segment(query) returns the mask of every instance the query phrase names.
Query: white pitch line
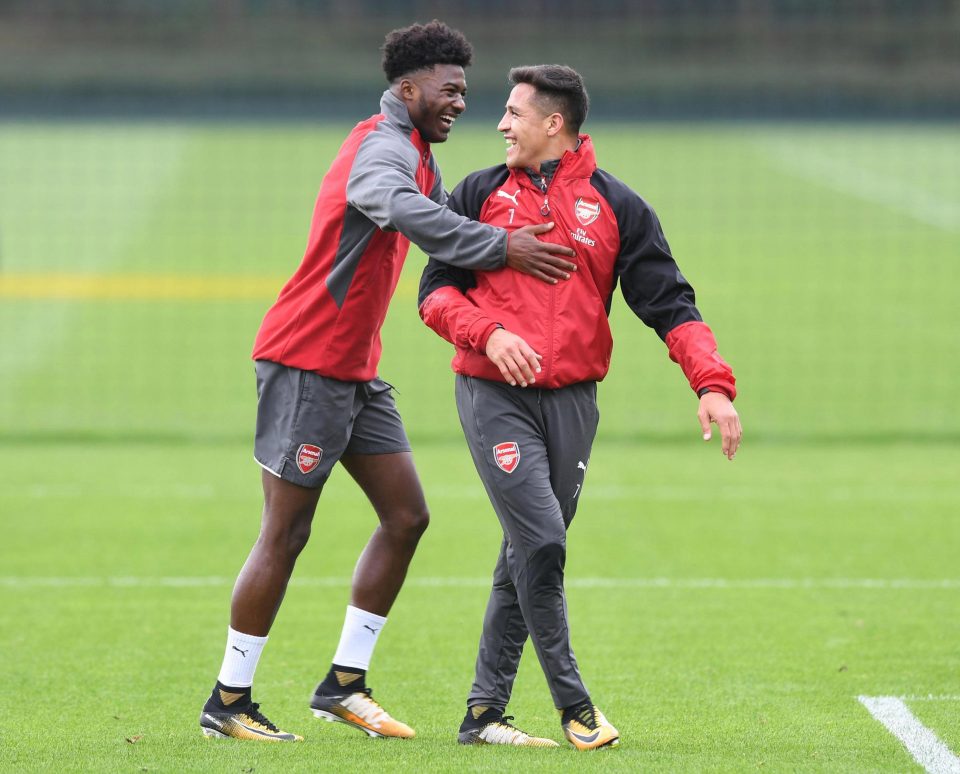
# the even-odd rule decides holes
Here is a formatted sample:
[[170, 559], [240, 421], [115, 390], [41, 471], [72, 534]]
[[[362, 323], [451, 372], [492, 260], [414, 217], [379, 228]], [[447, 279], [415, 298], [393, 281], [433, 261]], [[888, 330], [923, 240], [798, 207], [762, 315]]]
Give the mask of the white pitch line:
[[[570, 577], [564, 583], [569, 589], [639, 589], [690, 590], [705, 589], [728, 590], [815, 590], [819, 589], [908, 590], [960, 590], [960, 578], [937, 579], [803, 578], [763, 578], [751, 579], [636, 577], [632, 578]], [[236, 579], [220, 576], [0, 576], [0, 588], [67, 588], [76, 587], [141, 588], [195, 588], [232, 586]], [[459, 587], [486, 588], [492, 583], [489, 577], [442, 577], [409, 577], [404, 585], [415, 587], [455, 588]], [[291, 578], [291, 585], [309, 587], [347, 587], [352, 582], [349, 577], [304, 577]]]
[[960, 701], [960, 694], [926, 694], [922, 695], [903, 695], [894, 697], [906, 702], [922, 702], [926, 701], [933, 702], [956, 702]]
[[901, 699], [892, 696], [878, 697], [859, 696], [858, 700], [864, 705], [874, 718], [882, 724], [902, 743], [917, 762], [930, 774], [960, 774], [960, 759], [937, 737], [935, 733], [925, 726], [914, 716]]

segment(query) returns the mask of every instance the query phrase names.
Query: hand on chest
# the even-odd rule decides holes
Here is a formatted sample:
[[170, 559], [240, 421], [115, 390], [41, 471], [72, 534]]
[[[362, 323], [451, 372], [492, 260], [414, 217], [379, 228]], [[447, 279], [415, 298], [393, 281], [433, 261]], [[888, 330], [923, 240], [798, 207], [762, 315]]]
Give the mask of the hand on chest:
[[555, 228], [542, 237], [543, 241], [566, 244], [575, 249], [579, 255], [586, 253], [596, 260], [608, 255], [615, 257], [619, 242], [615, 219], [608, 206], [584, 181], [582, 185], [568, 184], [559, 181], [543, 192], [531, 187], [518, 185], [513, 179], [508, 179], [506, 183], [495, 190], [487, 200], [482, 215], [483, 222], [512, 230], [528, 225], [555, 222]]

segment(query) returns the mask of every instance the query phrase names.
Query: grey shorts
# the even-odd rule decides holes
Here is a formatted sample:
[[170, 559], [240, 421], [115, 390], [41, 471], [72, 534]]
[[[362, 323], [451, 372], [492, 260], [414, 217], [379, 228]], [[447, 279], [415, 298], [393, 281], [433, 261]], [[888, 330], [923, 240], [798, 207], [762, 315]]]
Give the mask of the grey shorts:
[[367, 382], [345, 382], [261, 359], [255, 363], [258, 395], [258, 404], [254, 456], [261, 466], [284, 480], [309, 488], [322, 488], [336, 462], [344, 454], [385, 454], [410, 451], [410, 445], [388, 383], [377, 377]]

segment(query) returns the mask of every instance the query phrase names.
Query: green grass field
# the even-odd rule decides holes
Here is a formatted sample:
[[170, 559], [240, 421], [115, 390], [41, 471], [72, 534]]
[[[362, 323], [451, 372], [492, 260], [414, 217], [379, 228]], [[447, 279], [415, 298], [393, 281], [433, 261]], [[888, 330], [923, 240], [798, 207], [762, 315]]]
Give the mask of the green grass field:
[[[500, 531], [461, 440], [453, 402], [449, 347], [418, 321], [414, 294], [423, 256], [413, 250], [386, 325], [382, 375], [395, 385], [431, 507], [432, 522], [374, 658], [369, 681], [389, 711], [418, 729], [413, 742], [377, 740], [312, 718], [306, 700], [335, 650], [354, 561], [375, 523], [363, 496], [341, 470], [333, 475], [257, 676], [256, 696], [272, 719], [307, 738], [303, 745], [269, 746], [203, 740], [196, 719], [220, 665], [232, 582], [259, 528], [259, 469], [251, 458], [255, 389], [249, 350], [262, 314], [302, 253], [315, 191], [347, 127], [0, 123], [0, 697], [0, 771], [466, 771], [563, 770], [904, 772], [924, 768], [857, 698], [896, 696], [948, 750], [934, 772], [960, 768], [960, 417], [957, 412], [960, 251], [960, 132], [948, 125], [595, 125], [600, 164], [629, 183], [656, 207], [675, 254], [738, 377], [745, 444], [732, 464], [699, 438], [695, 399], [660, 341], [616, 298], [614, 368], [600, 389], [601, 428], [568, 551], [569, 604], [577, 657], [593, 697], [623, 735], [619, 749], [590, 752], [459, 748], [454, 737], [468, 686]], [[472, 168], [500, 161], [503, 143], [473, 115], [437, 153], [449, 188]], [[532, 649], [525, 657], [510, 710], [531, 733], [563, 738]]]

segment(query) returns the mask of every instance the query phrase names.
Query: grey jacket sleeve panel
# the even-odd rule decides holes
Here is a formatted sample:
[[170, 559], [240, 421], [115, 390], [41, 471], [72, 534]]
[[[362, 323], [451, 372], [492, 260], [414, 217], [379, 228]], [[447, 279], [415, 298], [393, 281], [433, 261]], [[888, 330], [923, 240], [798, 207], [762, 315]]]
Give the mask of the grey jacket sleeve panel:
[[447, 192], [444, 187], [439, 167], [435, 158], [431, 154], [430, 161], [430, 168], [435, 176], [435, 180], [434, 185], [429, 195], [430, 199], [442, 205], [446, 205], [449, 197]]
[[473, 221], [457, 214], [420, 192], [414, 177], [419, 161], [416, 149], [404, 138], [391, 129], [378, 127], [363, 140], [355, 158], [347, 184], [346, 195], [348, 204], [360, 211], [382, 230], [400, 232], [427, 254], [452, 265], [475, 270], [490, 270], [502, 267], [506, 260], [507, 232], [503, 229]]

